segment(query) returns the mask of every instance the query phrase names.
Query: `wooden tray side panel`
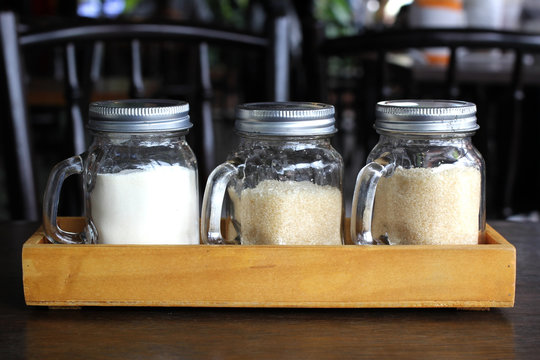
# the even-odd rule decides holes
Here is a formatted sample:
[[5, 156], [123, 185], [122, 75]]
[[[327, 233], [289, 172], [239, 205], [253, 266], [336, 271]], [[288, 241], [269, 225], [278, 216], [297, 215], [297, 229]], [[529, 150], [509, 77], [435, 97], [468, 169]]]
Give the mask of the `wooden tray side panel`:
[[515, 250], [511, 244], [468, 246], [361, 246], [298, 247], [258, 246], [191, 246], [53, 245], [42, 242], [43, 234], [38, 232], [23, 247], [23, 277], [26, 302], [30, 305], [71, 306], [196, 306], [297, 307], [513, 307], [515, 287]]

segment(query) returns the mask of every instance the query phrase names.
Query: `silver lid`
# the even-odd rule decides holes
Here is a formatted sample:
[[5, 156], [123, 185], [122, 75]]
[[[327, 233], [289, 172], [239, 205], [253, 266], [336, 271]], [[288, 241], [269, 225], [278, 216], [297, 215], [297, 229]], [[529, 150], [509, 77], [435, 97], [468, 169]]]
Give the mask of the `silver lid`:
[[184, 130], [190, 128], [194, 125], [190, 122], [189, 111], [189, 105], [187, 102], [171, 100], [141, 99], [133, 100], [117, 100], [97, 102], [91, 103], [89, 109], [89, 119], [88, 128], [95, 131], [112, 132], [127, 132], [140, 133]]
[[334, 113], [334, 106], [321, 103], [307, 102], [261, 102], [259, 103], [249, 103], [237, 106], [235, 127], [239, 132], [266, 135], [293, 136], [328, 135], [336, 132]]
[[390, 132], [415, 133], [421, 134], [440, 133], [473, 132], [479, 128], [476, 120], [476, 105], [470, 102], [450, 100], [393, 100], [379, 102], [376, 107], [376, 116], [375, 129]]

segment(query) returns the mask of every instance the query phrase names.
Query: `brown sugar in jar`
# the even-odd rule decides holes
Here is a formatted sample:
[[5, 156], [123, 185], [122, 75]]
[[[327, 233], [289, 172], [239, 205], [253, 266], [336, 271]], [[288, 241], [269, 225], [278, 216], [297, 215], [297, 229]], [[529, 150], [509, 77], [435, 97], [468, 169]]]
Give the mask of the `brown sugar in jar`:
[[483, 241], [485, 227], [484, 162], [480, 154], [473, 146], [471, 139], [478, 126], [476, 122], [476, 105], [461, 101], [429, 100], [398, 100], [381, 102], [377, 106], [377, 116], [375, 128], [380, 135], [379, 141], [368, 156], [367, 164], [359, 173], [353, 199], [351, 222], [351, 237], [358, 244], [428, 245], [477, 244]]

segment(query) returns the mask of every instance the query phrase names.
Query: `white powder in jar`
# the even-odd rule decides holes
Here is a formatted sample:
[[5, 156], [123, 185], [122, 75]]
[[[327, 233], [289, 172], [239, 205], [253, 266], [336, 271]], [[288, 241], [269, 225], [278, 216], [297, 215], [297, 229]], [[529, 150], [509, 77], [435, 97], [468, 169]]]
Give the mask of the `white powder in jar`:
[[90, 195], [92, 218], [94, 224], [98, 232], [98, 243], [107, 244], [199, 244], [199, 226], [197, 184], [196, 171], [180, 166], [158, 166], [142, 170], [126, 170], [112, 174], [97, 174], [95, 181], [95, 185]]
[[261, 245], [342, 245], [341, 229], [342, 213], [342, 195], [340, 190], [331, 186], [320, 186], [307, 181], [297, 182], [289, 181], [266, 180], [261, 182], [254, 189], [244, 189], [238, 197], [234, 190], [229, 189], [229, 194], [233, 203], [235, 218], [241, 226], [243, 244]]
[[435, 168], [414, 168], [406, 169], [399, 166], [390, 177], [381, 178], [377, 186], [372, 223], [372, 234], [374, 238], [387, 234], [390, 244], [478, 244], [479, 236], [479, 213], [481, 198], [481, 174], [479, 170], [473, 167], [450, 165], [442, 165]]

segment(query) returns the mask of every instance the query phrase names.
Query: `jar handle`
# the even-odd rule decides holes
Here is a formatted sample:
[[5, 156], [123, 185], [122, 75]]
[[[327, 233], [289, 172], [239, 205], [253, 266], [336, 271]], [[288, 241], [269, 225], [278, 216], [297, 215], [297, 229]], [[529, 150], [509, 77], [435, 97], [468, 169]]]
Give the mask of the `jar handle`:
[[77, 155], [64, 160], [55, 165], [52, 170], [48, 179], [44, 195], [43, 206], [43, 225], [45, 234], [49, 241], [56, 243], [79, 244], [84, 242], [84, 233], [75, 233], [62, 230], [57, 223], [57, 218], [58, 206], [61, 189], [65, 179], [70, 175], [83, 173], [83, 161], [81, 156]]
[[[352, 241], [358, 244], [365, 245], [373, 245], [379, 242], [374, 240], [371, 231], [373, 209], [377, 184], [381, 177], [391, 175], [393, 171], [395, 164], [389, 153], [385, 153], [379, 158], [363, 167], [359, 173], [356, 181], [351, 212], [350, 231]], [[361, 226], [357, 229], [357, 223]]]
[[220, 165], [209, 175], [204, 193], [201, 212], [201, 240], [207, 244], [224, 244], [224, 240], [221, 231], [221, 217], [223, 202], [225, 196], [225, 192], [232, 176], [238, 173], [238, 169], [231, 162], [227, 162]]

